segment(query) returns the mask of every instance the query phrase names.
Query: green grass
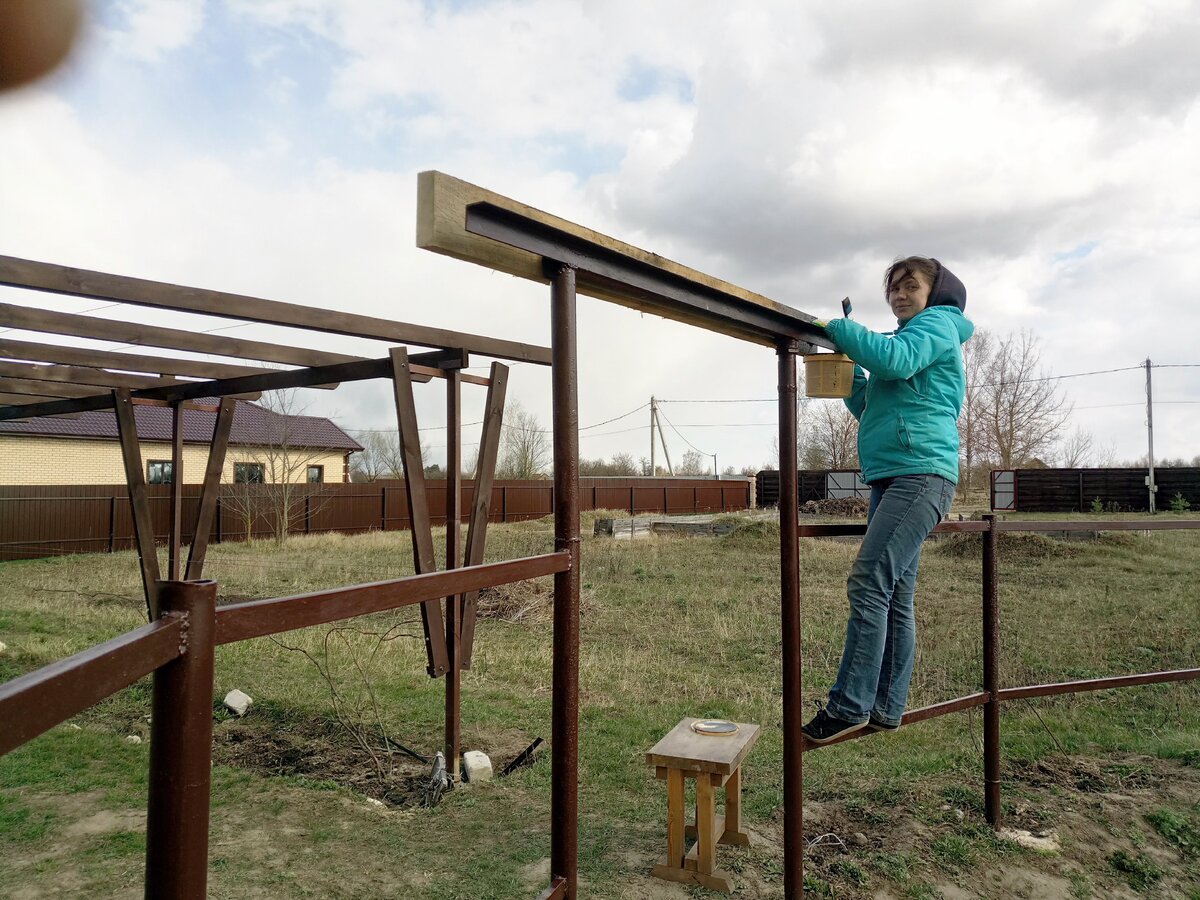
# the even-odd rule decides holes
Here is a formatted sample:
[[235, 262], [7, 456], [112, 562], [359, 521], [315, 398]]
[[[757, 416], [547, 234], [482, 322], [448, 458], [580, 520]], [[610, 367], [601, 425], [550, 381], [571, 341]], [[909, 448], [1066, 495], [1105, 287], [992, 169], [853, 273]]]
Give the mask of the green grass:
[[[765, 726], [746, 764], [745, 812], [750, 827], [769, 835], [766, 850], [720, 851], [743, 874], [781, 891], [777, 815], [783, 798], [777, 524], [757, 520], [720, 539], [659, 538], [632, 543], [590, 538], [590, 521], [584, 526], [580, 744], [580, 864], [589, 897], [637, 896], [639, 879], [662, 849], [663, 788], [643, 762], [643, 753], [683, 715], [728, 717]], [[537, 864], [549, 855], [549, 753], [504, 781], [455, 791], [435, 810], [373, 811], [360, 794], [318, 774], [281, 777], [217, 765], [213, 796], [212, 897], [244, 896], [255, 890], [295, 896], [528, 897], [540, 891]], [[1003, 683], [1010, 685], [1193, 666], [1200, 655], [1200, 586], [1193, 575], [1200, 537], [1193, 533], [1114, 534], [1088, 544], [1006, 533], [1000, 555]], [[960, 878], [1006, 854], [982, 824], [980, 717], [973, 711], [805, 755], [806, 797], [844, 813], [850, 830], [870, 833], [919, 822], [931, 835], [909, 847], [872, 846], [810, 865], [813, 895], [860, 896], [885, 884], [907, 897], [937, 896], [937, 881]], [[78, 804], [125, 813], [145, 809], [147, 747], [124, 744], [125, 734], [146, 733], [150, 683], [142, 681], [78, 717], [82, 730], [56, 729], [0, 760], [0, 843], [45, 850], [0, 860], [0, 880], [53, 886], [84, 862], [84, 879], [137, 880], [143, 849], [127, 827], [97, 836], [69, 837]], [[314, 629], [218, 648], [215, 695], [238, 686], [256, 697], [251, 719], [270, 732], [294, 733], [303, 723], [331, 719], [330, 689], [305, 653], [322, 662], [352, 715], [382, 724], [391, 737], [427, 755], [440, 746], [444, 705], [443, 683], [428, 679], [420, 638], [379, 636], [420, 633], [412, 609], [355, 620], [327, 640], [329, 629]], [[144, 620], [135, 557], [126, 553], [0, 565], [0, 636], [10, 647], [0, 661], [8, 678], [128, 630]], [[1200, 766], [1200, 690], [1178, 683], [1010, 704], [1002, 717], [1006, 765], [1027, 764], [1060, 755], [1138, 754]], [[466, 748], [518, 750], [538, 735], [550, 740], [551, 625], [545, 609], [520, 624], [481, 620], [473, 665], [463, 676], [463, 729]], [[227, 599], [269, 597], [411, 574], [409, 535], [390, 533], [213, 546], [207, 572]], [[981, 680], [978, 539], [968, 536], [931, 543], [923, 558], [918, 603], [920, 643], [910, 705], [919, 706], [976, 691]], [[852, 543], [806, 539], [801, 541], [805, 701], [823, 696], [836, 671], [845, 625], [845, 578], [857, 547]], [[552, 526], [545, 520], [492, 528], [488, 559], [531, 555], [553, 549]], [[1194, 840], [1195, 812], [1163, 811], [1146, 836], [1183, 852]], [[1137, 849], [1086, 874], [1098, 897], [1107, 878], [1150, 878]], [[1099, 772], [1114, 788], [1144, 785], [1139, 765], [1119, 760]], [[247, 863], [228, 864], [242, 842], [255, 846]]]

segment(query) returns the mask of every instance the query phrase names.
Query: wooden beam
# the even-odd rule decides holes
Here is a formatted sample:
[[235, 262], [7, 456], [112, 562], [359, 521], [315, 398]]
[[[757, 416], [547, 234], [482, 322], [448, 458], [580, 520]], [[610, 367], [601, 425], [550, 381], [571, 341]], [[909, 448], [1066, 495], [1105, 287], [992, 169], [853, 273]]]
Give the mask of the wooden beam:
[[231, 428], [235, 414], [236, 402], [230, 398], [223, 398], [216, 417], [196, 520], [193, 540], [189, 550], [185, 579], [191, 581], [202, 577], [208, 542], [216, 507]]
[[[779, 321], [784, 331], [803, 335], [803, 339], [819, 345], [833, 347], [820, 329], [813, 325], [812, 316], [764, 296], [690, 268], [663, 257], [440, 172], [428, 171], [418, 174], [417, 225], [416, 245], [422, 248], [538, 282], [549, 283], [542, 269], [543, 254], [530, 252], [466, 231], [465, 224], [467, 207], [477, 203], [489, 203], [585, 241], [664, 278], [695, 287], [707, 293], [721, 294], [729, 307], [742, 310], [746, 315], [767, 315]], [[777, 339], [761, 334], [761, 330], [741, 328], [734, 318], [705, 315], [702, 308], [661, 301], [620, 282], [579, 278], [578, 293], [773, 347]]]
[[168, 549], [168, 581], [178, 581], [180, 577], [181, 563], [182, 528], [182, 492], [184, 472], [183, 451], [183, 402], [175, 402], [172, 406], [172, 427], [171, 450], [172, 478], [170, 495]]
[[22, 393], [6, 393], [0, 393], [0, 406], [18, 406], [26, 404], [38, 403], [46, 401], [52, 401], [59, 398], [50, 397], [43, 395], [33, 395]]
[[450, 349], [461, 348], [488, 356], [550, 365], [549, 348], [361, 315], [317, 308], [253, 297], [79, 269], [12, 257], [0, 256], [0, 283], [43, 291], [153, 307], [186, 311], [227, 318], [310, 329], [329, 333]]
[[24, 330], [73, 336], [136, 345], [204, 353], [234, 358], [249, 359], [299, 366], [321, 366], [363, 360], [360, 357], [174, 329], [104, 319], [76, 314], [64, 313], [0, 303], [0, 326]]
[[[418, 426], [407, 352], [405, 348], [399, 347], [390, 350], [399, 435], [404, 464], [406, 497], [410, 514], [410, 526], [415, 571], [418, 575], [436, 572], [436, 561]], [[431, 600], [420, 604], [427, 652], [428, 671], [432, 678], [446, 673], [448, 666], [447, 648], [442, 620], [441, 601]]]
[[104, 387], [69, 384], [62, 384], [50, 381], [38, 381], [15, 378], [0, 377], [0, 392], [15, 394], [28, 394], [61, 398], [72, 398], [89, 397], [108, 393]]
[[[159, 375], [172, 375], [213, 379], [236, 377], [277, 370], [261, 367], [154, 356], [58, 345], [9, 339], [0, 337], [0, 357], [15, 360], [73, 365]], [[334, 389], [336, 384], [311, 386], [320, 389]]]
[[[509, 369], [498, 363], [492, 363], [490, 385], [486, 401], [474, 486], [473, 502], [466, 545], [464, 566], [480, 565], [484, 559], [487, 526], [491, 510], [492, 490], [498, 456]], [[470, 592], [463, 596], [461, 623], [461, 668], [470, 669], [477, 608], [478, 592]]]
[[152, 517], [148, 499], [133, 406], [127, 389], [119, 388], [112, 392], [120, 442], [132, 514], [135, 538], [138, 551], [145, 598], [150, 622], [157, 620], [160, 614], [158, 590], [160, 575]]
[[110, 372], [105, 369], [58, 365], [40, 365], [25, 363], [0, 361], [0, 376], [87, 386], [143, 388], [178, 383], [176, 378], [145, 375], [134, 375]]

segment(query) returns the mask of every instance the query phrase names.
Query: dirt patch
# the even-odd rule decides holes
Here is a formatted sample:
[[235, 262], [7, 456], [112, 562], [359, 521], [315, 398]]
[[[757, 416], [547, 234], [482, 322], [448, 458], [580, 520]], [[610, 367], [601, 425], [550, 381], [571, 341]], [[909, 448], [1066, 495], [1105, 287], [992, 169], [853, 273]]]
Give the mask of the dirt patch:
[[804, 514], [863, 518], [867, 516], [869, 505], [867, 500], [856, 497], [847, 497], [807, 501], [801, 505], [800, 512]]
[[[329, 783], [350, 789], [395, 807], [413, 807], [421, 805], [424, 786], [430, 776], [431, 764], [418, 760], [391, 744], [391, 752], [378, 735], [365, 737], [367, 748], [338, 723], [317, 719], [290, 721], [285, 724], [270, 720], [250, 718], [214, 723], [214, 763], [250, 770], [263, 775], [300, 777], [311, 781]], [[463, 750], [476, 749], [488, 753], [497, 774], [532, 742], [532, 738], [513, 729], [486, 733], [468, 730], [463, 733]]]

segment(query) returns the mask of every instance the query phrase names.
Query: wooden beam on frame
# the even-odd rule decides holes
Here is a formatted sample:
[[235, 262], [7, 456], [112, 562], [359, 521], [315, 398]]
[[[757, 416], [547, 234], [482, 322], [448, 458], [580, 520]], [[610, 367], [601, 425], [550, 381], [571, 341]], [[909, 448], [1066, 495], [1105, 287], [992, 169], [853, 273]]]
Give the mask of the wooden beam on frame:
[[227, 449], [237, 401], [223, 397], [216, 417], [196, 520], [193, 540], [190, 548], [185, 577], [189, 581], [198, 580], [202, 577], [209, 537], [215, 513]]
[[[784, 335], [833, 350], [833, 344], [812, 316], [764, 296], [475, 185], [436, 171], [428, 171], [418, 174], [416, 246], [541, 283], [549, 283], [542, 266], [544, 257], [574, 264], [571, 259], [500, 241], [467, 228], [467, 208], [484, 203], [541, 226], [547, 233], [553, 233], [559, 247], [571, 243], [590, 248], [625, 265], [625, 273], [635, 272], [657, 289], [640, 291], [631, 287], [638, 282], [582, 276], [589, 273], [581, 268], [578, 293], [773, 347], [778, 337]], [[669, 284], [674, 290], [665, 295], [659, 288]]]
[[158, 590], [160, 575], [152, 518], [146, 486], [133, 406], [128, 390], [120, 387], [112, 392], [124, 467], [132, 512], [135, 540], [139, 555], [141, 573], [149, 620], [156, 621], [160, 613]]
[[550, 348], [361, 315], [317, 308], [259, 298], [91, 271], [0, 255], [0, 283], [43, 291], [292, 327], [385, 341], [450, 349], [461, 348], [487, 356], [550, 365]]
[[[410, 514], [410, 526], [415, 571], [418, 575], [436, 572], [436, 561], [418, 426], [407, 352], [405, 348], [392, 348], [390, 355], [399, 434], [405, 474], [405, 492]], [[446, 673], [448, 666], [447, 648], [440, 600], [431, 600], [421, 604], [421, 614], [427, 653], [428, 671], [431, 677], [438, 677]]]
[[363, 360], [361, 357], [201, 333], [25, 307], [9, 304], [0, 304], [0, 326], [37, 332], [57, 334], [143, 346], [171, 349], [300, 366], [322, 366]]
[[89, 386], [143, 388], [178, 383], [177, 378], [148, 375], [138, 375], [110, 372], [104, 369], [61, 365], [45, 365], [0, 361], [0, 377], [20, 378], [32, 381], [40, 381]]
[[50, 381], [39, 381], [14, 378], [0, 377], [0, 392], [15, 394], [29, 394], [70, 399], [106, 395], [110, 392], [105, 387], [57, 383]]
[[[475, 475], [473, 502], [465, 551], [465, 566], [483, 564], [486, 542], [486, 531], [491, 510], [492, 492], [502, 429], [509, 369], [500, 363], [492, 363], [490, 375], [490, 385], [486, 400], [477, 467]], [[478, 591], [463, 595], [461, 622], [461, 668], [470, 669], [476, 618]]]
[[[261, 367], [154, 356], [58, 345], [11, 339], [0, 337], [0, 357], [13, 360], [81, 366], [156, 375], [171, 375], [210, 379], [230, 378], [277, 370]], [[320, 389], [336, 389], [336, 384], [311, 386]]]

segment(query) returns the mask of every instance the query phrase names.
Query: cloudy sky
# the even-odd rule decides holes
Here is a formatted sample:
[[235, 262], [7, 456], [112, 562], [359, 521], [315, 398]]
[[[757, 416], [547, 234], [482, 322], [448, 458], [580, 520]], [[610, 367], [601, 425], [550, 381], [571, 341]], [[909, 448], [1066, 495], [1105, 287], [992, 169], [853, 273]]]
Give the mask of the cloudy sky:
[[[1082, 375], [1057, 382], [1076, 407], [1072, 422], [1121, 460], [1145, 454], [1145, 378], [1140, 363], [1154, 361], [1156, 455], [1190, 458], [1200, 453], [1200, 8], [1195, 0], [1015, 0], [985, 5], [939, 0], [905, 2], [604, 2], [449, 0], [95, 0], [84, 38], [66, 67], [37, 85], [0, 96], [0, 253], [548, 344], [548, 292], [544, 287], [414, 249], [416, 172], [437, 168], [827, 318], [848, 293], [861, 322], [881, 330], [892, 327], [878, 282], [897, 255], [936, 255], [965, 281], [975, 324], [1001, 336], [1026, 327], [1038, 335], [1047, 375]], [[692, 446], [738, 468], [771, 461], [775, 361], [771, 351], [585, 298], [581, 300], [581, 423], [604, 423], [661, 397], [673, 458]], [[311, 394], [310, 409], [350, 428], [395, 427], [384, 384], [365, 384]], [[585, 456], [648, 455], [647, 411], [581, 432]], [[516, 365], [510, 392], [549, 425], [549, 370]], [[79, 312], [99, 304], [0, 290], [0, 299]], [[444, 402], [437, 384], [419, 388], [423, 425], [436, 426]], [[229, 323], [141, 311], [138, 320], [208, 330]], [[263, 340], [295, 340], [276, 328], [251, 326], [221, 333]], [[382, 346], [329, 337], [324, 348], [381, 356]], [[478, 419], [482, 389], [467, 390], [466, 422]], [[427, 431], [434, 457], [443, 452], [444, 432]]]

